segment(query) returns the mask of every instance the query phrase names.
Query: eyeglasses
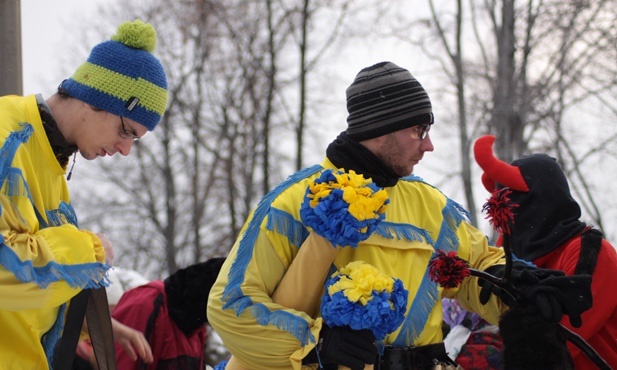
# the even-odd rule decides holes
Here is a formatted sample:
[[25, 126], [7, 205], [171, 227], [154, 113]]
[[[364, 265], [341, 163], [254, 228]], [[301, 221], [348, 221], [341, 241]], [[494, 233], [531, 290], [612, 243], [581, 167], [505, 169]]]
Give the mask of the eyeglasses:
[[122, 116], [120, 116], [121, 125], [121, 129], [119, 133], [119, 136], [123, 139], [132, 139], [134, 142], [139, 140], [141, 138], [132, 132], [126, 129]]
[[423, 140], [427, 137], [431, 127], [432, 123], [427, 123], [418, 125], [412, 127], [412, 136], [414, 139], [418, 139]]

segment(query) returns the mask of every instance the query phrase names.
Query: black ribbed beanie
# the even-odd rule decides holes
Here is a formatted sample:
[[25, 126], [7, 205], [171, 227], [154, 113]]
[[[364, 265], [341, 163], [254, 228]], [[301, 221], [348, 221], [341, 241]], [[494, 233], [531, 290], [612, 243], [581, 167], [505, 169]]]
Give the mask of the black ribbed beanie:
[[419, 82], [413, 77], [409, 71], [390, 62], [382, 62], [361, 70], [346, 91], [348, 116], [347, 120], [348, 124], [346, 134], [356, 141], [366, 140], [413, 126], [425, 123], [433, 123], [433, 116], [431, 103], [427, 93]]

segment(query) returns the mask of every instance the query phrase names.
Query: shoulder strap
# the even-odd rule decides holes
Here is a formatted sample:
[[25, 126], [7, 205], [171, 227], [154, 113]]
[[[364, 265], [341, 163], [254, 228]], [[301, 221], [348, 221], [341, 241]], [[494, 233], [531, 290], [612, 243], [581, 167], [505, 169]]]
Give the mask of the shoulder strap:
[[99, 370], [116, 370], [117, 366], [112, 325], [107, 296], [105, 288], [99, 288], [95, 289], [91, 289], [91, 291], [86, 309], [86, 318], [91, 341]]
[[581, 249], [578, 262], [577, 263], [574, 274], [579, 275], [585, 274], [592, 275], [596, 267], [597, 261], [601, 246], [603, 235], [599, 230], [594, 229], [590, 229], [582, 233]]
[[105, 287], [96, 289], [84, 289], [71, 299], [67, 312], [64, 330], [52, 369], [59, 370], [71, 369], [75, 355], [84, 317], [86, 317], [89, 333], [97, 363], [100, 370], [117, 370], [112, 326]]
[[54, 357], [53, 365], [52, 369], [71, 369], [75, 355], [82, 325], [90, 292], [90, 290], [83, 290], [71, 299], [67, 312], [65, 325], [58, 349]]

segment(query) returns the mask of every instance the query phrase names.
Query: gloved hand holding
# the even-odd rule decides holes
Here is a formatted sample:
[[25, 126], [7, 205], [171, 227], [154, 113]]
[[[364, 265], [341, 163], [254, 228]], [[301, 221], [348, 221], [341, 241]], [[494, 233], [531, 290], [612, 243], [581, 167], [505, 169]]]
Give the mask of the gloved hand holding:
[[[581, 327], [581, 314], [592, 306], [591, 281], [591, 275], [566, 276], [562, 271], [536, 268], [520, 262], [514, 262], [509, 282], [518, 292], [507, 292], [503, 289], [490, 282], [480, 279], [478, 284], [482, 287], [480, 294], [480, 303], [485, 304], [489, 299], [491, 293], [496, 295], [508, 306], [529, 304], [534, 306], [546, 320], [557, 322], [565, 314], [569, 316], [570, 322], [573, 327]], [[495, 265], [485, 271], [497, 277], [502, 276], [505, 269], [505, 265]]]
[[[552, 276], [565, 276], [564, 272], [559, 270], [539, 269], [520, 261], [514, 261], [512, 267], [509, 279], [511, 285], [519, 289], [523, 286], [536, 284], [538, 280], [542, 280]], [[482, 288], [479, 296], [481, 304], [486, 304], [490, 298], [490, 295], [493, 294], [500, 298], [506, 305], [511, 306], [516, 303], [513, 296], [498, 286], [484, 279], [478, 279], [478, 285]], [[484, 271], [498, 278], [502, 278], [505, 271], [505, 265], [493, 265]], [[522, 271], [527, 271], [524, 276]]]
[[376, 364], [378, 353], [375, 343], [375, 337], [370, 330], [353, 330], [347, 326], [335, 327], [329, 327], [325, 323], [321, 330], [319, 342], [316, 347], [303, 359], [303, 364], [308, 364], [321, 362], [326, 368], [332, 368], [336, 369], [339, 365], [347, 366], [353, 370], [363, 370], [366, 364]]
[[[592, 278], [591, 275], [576, 275], [572, 276], [561, 276], [549, 277], [531, 285], [521, 288], [521, 294], [524, 298], [517, 304], [524, 304], [525, 300], [534, 304], [545, 319], [551, 321], [560, 321], [563, 314], [568, 315], [571, 325], [577, 328], [582, 325], [581, 314], [593, 306], [591, 287]], [[525, 275], [527, 271], [522, 272]]]

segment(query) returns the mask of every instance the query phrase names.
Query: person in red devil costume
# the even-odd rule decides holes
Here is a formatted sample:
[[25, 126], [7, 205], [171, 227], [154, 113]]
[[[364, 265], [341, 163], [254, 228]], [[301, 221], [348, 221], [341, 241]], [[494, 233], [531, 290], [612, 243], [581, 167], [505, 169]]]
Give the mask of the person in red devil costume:
[[[475, 141], [474, 150], [475, 160], [483, 170], [482, 183], [487, 190], [495, 195], [500, 189], [509, 188], [509, 198], [513, 215], [509, 225], [509, 245], [515, 257], [529, 261], [541, 268], [562, 270], [567, 275], [592, 274], [592, 284], [593, 306], [582, 315], [582, 326], [575, 329], [565, 317], [560, 323], [579, 335], [592, 346], [612, 368], [617, 369], [617, 294], [613, 291], [617, 285], [617, 253], [614, 247], [605, 239], [600, 231], [581, 221], [581, 208], [570, 192], [568, 182], [562, 169], [555, 159], [545, 154], [534, 154], [521, 157], [510, 164], [495, 158], [492, 147], [496, 137], [484, 136]], [[572, 357], [575, 369], [595, 369], [594, 363], [575, 346], [568, 342], [568, 349]], [[504, 239], [501, 235], [497, 245]]]

